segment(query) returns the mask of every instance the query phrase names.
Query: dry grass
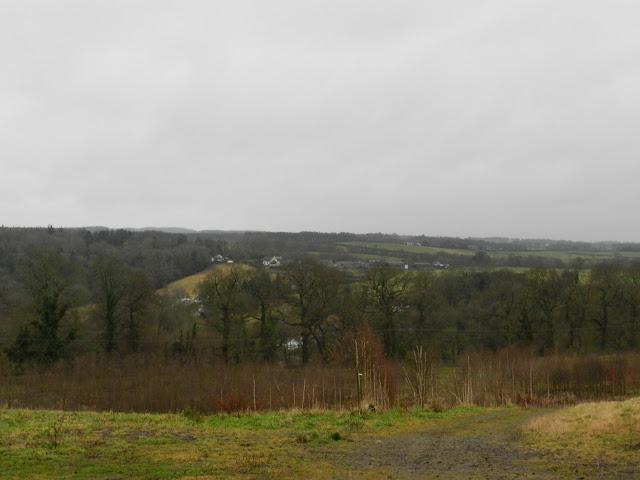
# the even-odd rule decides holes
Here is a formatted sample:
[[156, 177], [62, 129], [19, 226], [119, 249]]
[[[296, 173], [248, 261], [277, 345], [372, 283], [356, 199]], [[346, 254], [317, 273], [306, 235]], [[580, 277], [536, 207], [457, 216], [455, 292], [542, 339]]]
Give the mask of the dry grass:
[[278, 365], [254, 364], [226, 365], [222, 363], [212, 363], [206, 359], [193, 358], [186, 361], [159, 356], [131, 355], [121, 359], [90, 356], [79, 358], [76, 362], [45, 371], [31, 370], [20, 375], [12, 375], [10, 371], [0, 374], [0, 403], [16, 407], [80, 410], [143, 412], [173, 412], [191, 408], [203, 413], [260, 410], [331, 408], [339, 410], [353, 406], [356, 401], [354, 373], [347, 368], [330, 368], [314, 364], [303, 368], [290, 368]]
[[250, 265], [244, 264], [220, 264], [201, 272], [182, 278], [171, 283], [159, 290], [159, 293], [170, 294], [170, 293], [183, 292], [188, 296], [192, 298], [196, 296], [199, 285], [213, 270], [226, 274], [234, 267], [239, 268], [244, 271], [248, 271], [254, 269]]
[[629, 400], [586, 403], [558, 410], [533, 419], [526, 423], [523, 429], [533, 446], [555, 452], [566, 451], [585, 459], [594, 458], [601, 460], [640, 462], [640, 398], [634, 398]]
[[640, 354], [633, 352], [608, 355], [574, 355], [570, 354], [539, 356], [525, 349], [507, 348], [496, 352], [484, 351], [476, 352], [472, 351], [462, 356], [453, 380], [448, 387], [460, 402], [486, 406], [507, 405], [513, 403], [524, 406], [553, 406], [572, 405], [581, 401], [608, 400], [628, 397], [638, 392], [640, 387]]
[[[500, 406], [515, 404], [528, 407], [553, 407], [574, 405], [579, 402], [628, 398], [640, 389], [640, 355], [632, 353], [622, 355], [593, 357], [561, 356], [539, 357], [516, 351], [471, 354], [457, 367], [444, 367], [435, 362], [419, 374], [420, 386], [417, 393], [415, 375], [406, 376], [411, 363], [406, 364], [403, 378], [401, 364], [389, 360], [360, 342], [356, 375], [355, 353], [346, 351], [345, 362], [339, 365], [311, 364], [304, 367], [294, 367], [283, 364], [246, 363], [226, 365], [215, 361], [203, 346], [189, 355], [173, 355], [170, 350], [156, 354], [143, 353], [118, 357], [95, 355], [78, 356], [74, 361], [60, 363], [49, 369], [28, 368], [21, 373], [13, 371], [8, 363], [0, 362], [0, 404], [29, 408], [88, 409], [101, 411], [174, 412], [190, 407], [204, 413], [256, 410], [265, 411], [284, 409], [337, 409], [373, 406], [377, 409], [426, 405], [439, 408], [457, 405]], [[353, 357], [351, 366], [346, 359]]]
[[604, 434], [627, 434], [632, 430], [640, 434], [640, 397], [624, 401], [614, 401], [586, 403], [567, 408], [533, 419], [524, 428], [529, 431], [551, 436], [577, 435], [582, 436], [596, 436]]

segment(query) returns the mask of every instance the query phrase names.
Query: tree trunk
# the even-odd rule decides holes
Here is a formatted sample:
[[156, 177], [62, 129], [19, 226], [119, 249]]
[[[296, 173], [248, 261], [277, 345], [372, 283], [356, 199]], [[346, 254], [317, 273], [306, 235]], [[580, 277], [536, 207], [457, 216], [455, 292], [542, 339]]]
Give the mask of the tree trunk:
[[309, 333], [305, 332], [302, 335], [302, 343], [301, 347], [302, 361], [303, 365], [307, 364], [309, 360], [310, 355], [309, 357], [310, 352], [309, 351], [310, 337]]
[[267, 318], [268, 316], [266, 303], [262, 302], [260, 306], [260, 347], [261, 351], [260, 354], [264, 361], [270, 361], [272, 358], [272, 354], [269, 336], [270, 332], [267, 326]]
[[129, 317], [127, 337], [129, 350], [131, 352], [137, 352], [139, 349], [139, 334], [136, 322], [135, 323], [134, 312], [130, 307], [129, 312]]
[[115, 311], [117, 304], [114, 298], [108, 296], [105, 305], [105, 353], [111, 353], [115, 350], [116, 344], [116, 326]]
[[607, 343], [608, 328], [609, 318], [608, 306], [605, 304], [603, 304], [602, 309], [602, 318], [598, 325], [600, 333], [600, 350], [603, 351], [606, 349]]
[[387, 355], [391, 357], [395, 356], [397, 350], [396, 345], [396, 339], [395, 324], [392, 312], [388, 311], [385, 316], [385, 321], [384, 325], [383, 336], [384, 350]]
[[228, 309], [222, 309], [222, 353], [225, 364], [229, 364], [229, 342], [231, 325], [230, 322], [230, 314]]
[[640, 321], [639, 314], [639, 310], [637, 305], [632, 304], [632, 315], [629, 344], [632, 349], [637, 349], [638, 345], [638, 335], [639, 319]]

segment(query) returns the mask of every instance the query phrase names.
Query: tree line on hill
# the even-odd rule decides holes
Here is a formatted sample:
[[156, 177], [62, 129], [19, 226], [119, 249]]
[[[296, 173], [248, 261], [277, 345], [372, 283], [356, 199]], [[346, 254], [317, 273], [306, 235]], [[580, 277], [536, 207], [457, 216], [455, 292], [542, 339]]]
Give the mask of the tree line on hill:
[[600, 264], [589, 274], [551, 269], [533, 269], [526, 273], [503, 271], [469, 272], [405, 272], [380, 264], [367, 271], [364, 278], [352, 279], [344, 272], [306, 258], [288, 263], [277, 275], [260, 270], [251, 272], [236, 270], [227, 276], [213, 274], [201, 285], [200, 296], [203, 303], [203, 315], [220, 331], [220, 350], [225, 361], [261, 356], [266, 360], [276, 359], [290, 338], [299, 339], [299, 359], [305, 364], [313, 355], [326, 361], [339, 357], [352, 333], [363, 326], [370, 327], [378, 336], [388, 357], [403, 358], [414, 346], [423, 346], [438, 352], [446, 360], [455, 361], [459, 355], [470, 348], [496, 350], [513, 345], [534, 346], [541, 354], [567, 351], [581, 353], [637, 349], [640, 339], [640, 267]]
[[0, 281], [5, 284], [16, 282], [21, 262], [35, 251], [45, 249], [54, 250], [73, 262], [81, 269], [88, 270], [95, 258], [102, 256], [114, 256], [121, 259], [132, 268], [143, 270], [150, 275], [155, 285], [159, 287], [179, 278], [201, 271], [209, 265], [211, 256], [223, 252], [226, 246], [224, 241], [206, 237], [196, 237], [180, 234], [171, 234], [160, 232], [133, 232], [125, 230], [102, 230], [94, 232], [84, 229], [26, 228], [10, 228], [2, 227], [0, 231]]
[[[130, 266], [148, 272], [157, 287], [206, 268], [212, 255], [221, 254], [242, 261], [256, 263], [266, 256], [283, 255], [291, 257], [313, 254], [316, 258], [329, 261], [342, 260], [356, 260], [361, 253], [380, 257], [397, 256], [407, 263], [432, 263], [437, 261], [457, 267], [495, 268], [504, 267], [585, 269], [593, 266], [593, 261], [588, 258], [531, 255], [527, 251], [538, 250], [584, 252], [593, 251], [610, 252], [612, 256], [618, 251], [639, 251], [640, 244], [591, 243], [536, 240], [483, 239], [394, 235], [378, 233], [368, 234], [304, 232], [237, 232], [211, 231], [176, 233], [146, 230], [136, 231], [95, 228], [64, 229], [51, 227], [45, 228], [18, 228], [0, 227], [0, 278], [5, 284], [15, 282], [18, 262], [34, 248], [51, 248], [79, 262], [86, 268], [98, 256], [107, 254], [117, 256]], [[340, 245], [346, 242], [389, 243], [397, 244], [412, 243], [426, 246], [475, 251], [475, 255], [444, 251], [436, 253], [404, 252], [352, 245], [347, 249]], [[621, 264], [633, 263], [633, 258], [620, 256], [615, 261]], [[497, 257], [486, 253], [492, 251], [502, 251]]]
[[[4, 325], [0, 339], [2, 352], [14, 365], [48, 365], [94, 351], [115, 357], [132, 353], [160, 353], [184, 361], [199, 355], [229, 363], [252, 362], [288, 362], [305, 364], [314, 359], [325, 362], [339, 361], [358, 331], [369, 329], [377, 335], [388, 357], [402, 358], [416, 346], [422, 346], [452, 362], [468, 348], [496, 350], [513, 345], [533, 346], [540, 352], [600, 352], [636, 349], [640, 340], [640, 266], [601, 264], [588, 273], [570, 270], [534, 269], [524, 273], [505, 271], [404, 272], [379, 263], [359, 278], [308, 257], [296, 258], [277, 270], [240, 266], [213, 269], [198, 287], [197, 301], [180, 294], [157, 293], [157, 270], [143, 268], [152, 254], [131, 255], [136, 249], [127, 233], [110, 233], [93, 248], [96, 233], [72, 250], [53, 245], [26, 248], [15, 263], [13, 281], [0, 283], [0, 317]], [[179, 236], [165, 237], [141, 234], [141, 241], [150, 242], [149, 251], [172, 252], [171, 262], [195, 258], [193, 268], [201, 266], [196, 260], [221, 246], [182, 242]], [[116, 254], [108, 245], [127, 246]], [[176, 242], [172, 249], [165, 246], [167, 241]]]

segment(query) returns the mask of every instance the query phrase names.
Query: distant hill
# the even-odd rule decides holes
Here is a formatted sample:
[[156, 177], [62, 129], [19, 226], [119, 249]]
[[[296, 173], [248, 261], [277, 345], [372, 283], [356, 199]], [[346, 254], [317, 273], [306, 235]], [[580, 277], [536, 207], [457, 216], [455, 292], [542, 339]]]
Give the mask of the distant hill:
[[105, 226], [83, 226], [85, 227], [80, 227], [77, 229], [81, 230], [85, 230], [89, 231], [93, 233], [97, 232], [106, 231], [110, 230], [110, 228]]
[[141, 228], [134, 228], [132, 229], [128, 228], [125, 230], [136, 231], [157, 231], [166, 233], [181, 234], [187, 234], [198, 233], [198, 230], [178, 227], [143, 227]]
[[87, 226], [79, 228], [81, 229], [89, 231], [93, 233], [96, 232], [114, 230], [124, 230], [132, 232], [146, 232], [153, 231], [174, 234], [190, 234], [199, 233], [199, 231], [194, 229], [185, 228], [179, 227], [156, 227], [154, 226], [135, 228], [124, 227], [120, 228], [113, 228], [102, 226]]

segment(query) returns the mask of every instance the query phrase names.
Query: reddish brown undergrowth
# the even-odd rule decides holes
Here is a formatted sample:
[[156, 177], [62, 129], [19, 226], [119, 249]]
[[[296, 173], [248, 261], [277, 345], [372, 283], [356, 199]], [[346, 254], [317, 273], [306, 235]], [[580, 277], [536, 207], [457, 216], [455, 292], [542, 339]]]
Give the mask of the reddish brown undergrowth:
[[437, 408], [460, 404], [471, 404], [487, 406], [515, 404], [530, 406], [569, 404], [584, 400], [621, 398], [640, 391], [640, 353], [583, 356], [569, 355], [536, 356], [531, 350], [508, 349], [497, 352], [469, 352], [461, 355], [457, 365], [441, 365], [433, 355], [411, 351], [404, 362], [386, 359], [373, 340], [364, 336], [353, 342], [353, 362], [343, 361], [328, 365], [321, 363], [293, 367], [281, 364], [223, 364], [195, 358], [185, 362], [161, 356], [139, 354], [122, 357], [84, 356], [71, 363], [61, 363], [45, 370], [30, 368], [19, 374], [8, 368], [0, 368], [0, 404], [13, 407], [107, 410], [139, 412], [162, 412], [192, 409], [205, 413], [276, 410], [283, 409], [333, 409], [413, 407], [418, 406]]

